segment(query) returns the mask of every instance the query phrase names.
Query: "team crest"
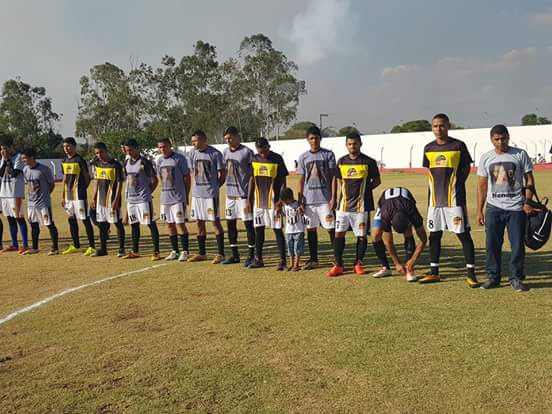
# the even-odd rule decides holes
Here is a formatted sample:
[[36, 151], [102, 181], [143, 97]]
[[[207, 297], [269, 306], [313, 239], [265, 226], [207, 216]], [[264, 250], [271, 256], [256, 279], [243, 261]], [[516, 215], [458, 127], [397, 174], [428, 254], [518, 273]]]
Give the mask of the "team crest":
[[179, 210], [176, 214], [177, 219], [178, 218], [182, 218], [183, 217], [183, 213], [180, 211]]
[[85, 209], [80, 208], [79, 211], [80, 214], [84, 214], [85, 213]]
[[435, 165], [438, 166], [445, 166], [448, 164], [447, 159], [444, 155], [440, 155], [436, 157], [435, 161]]
[[453, 218], [453, 224], [456, 226], [461, 226], [463, 222], [463, 219], [461, 217], [457, 216]]
[[335, 220], [334, 219], [333, 215], [327, 215], [325, 218], [326, 223], [331, 223]]
[[207, 210], [207, 214], [209, 215], [213, 215], [214, 214], [214, 210], [212, 208], [208, 208]]
[[43, 218], [45, 221], [49, 221], [49, 216], [48, 214], [44, 214], [43, 217]]
[[106, 176], [106, 172], [102, 170], [100, 174], [100, 178], [105, 179], [107, 175]]
[[144, 220], [148, 220], [149, 218], [149, 213], [143, 213], [143, 218]]
[[347, 177], [352, 178], [357, 177], [359, 175], [357, 170], [354, 168], [349, 168], [347, 171]]
[[265, 166], [260, 166], [259, 169], [259, 175], [268, 175], [268, 168]]
[[360, 223], [359, 225], [359, 229], [363, 230], [364, 229], [366, 228], [366, 223]]

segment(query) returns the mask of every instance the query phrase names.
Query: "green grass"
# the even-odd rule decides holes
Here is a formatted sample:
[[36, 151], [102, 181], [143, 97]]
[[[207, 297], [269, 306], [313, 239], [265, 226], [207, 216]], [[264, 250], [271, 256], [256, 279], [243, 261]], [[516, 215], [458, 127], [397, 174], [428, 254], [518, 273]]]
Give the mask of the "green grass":
[[[140, 273], [70, 294], [0, 326], [0, 411], [8, 413], [127, 413], [178, 412], [209, 413], [247, 412], [256, 413], [357, 413], [366, 412], [389, 413], [544, 413], [552, 411], [552, 369], [550, 320], [552, 305], [550, 296], [552, 256], [550, 245], [527, 257], [529, 293], [516, 295], [508, 286], [493, 291], [469, 290], [462, 277], [463, 255], [453, 234], [444, 236], [443, 283], [429, 286], [411, 285], [398, 276], [380, 280], [349, 275], [332, 280], [324, 276], [326, 269], [295, 273], [277, 273], [271, 268], [247, 271], [239, 267], [171, 263], [156, 270]], [[0, 317], [61, 290], [151, 264], [146, 258], [126, 263], [112, 256], [101, 258], [0, 255]], [[426, 197], [424, 176], [392, 174], [383, 176], [384, 186], [405, 185], [414, 191], [423, 212]], [[479, 272], [483, 276], [484, 232], [474, 231]], [[543, 194], [552, 183], [552, 174], [537, 174], [537, 183]], [[470, 212], [475, 223], [475, 177], [469, 178]], [[63, 213], [56, 208], [55, 216], [66, 241], [68, 234]], [[326, 239], [321, 233], [325, 263], [331, 258]], [[369, 250], [368, 271], [377, 267], [373, 253]], [[418, 272], [426, 271], [428, 258], [424, 255]], [[144, 252], [148, 251], [148, 229], [144, 229]], [[169, 250], [165, 237], [163, 251]], [[49, 248], [47, 239], [41, 248]], [[348, 252], [351, 263], [352, 245]]]

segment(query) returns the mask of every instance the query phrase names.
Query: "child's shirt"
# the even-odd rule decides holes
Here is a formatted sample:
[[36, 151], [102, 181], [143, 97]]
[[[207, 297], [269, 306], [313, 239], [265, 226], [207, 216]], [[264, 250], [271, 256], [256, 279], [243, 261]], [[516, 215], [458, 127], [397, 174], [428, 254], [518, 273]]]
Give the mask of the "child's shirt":
[[299, 205], [298, 201], [294, 201], [290, 204], [284, 204], [284, 211], [286, 222], [286, 234], [301, 233], [305, 231], [305, 225], [304, 216], [298, 211]]

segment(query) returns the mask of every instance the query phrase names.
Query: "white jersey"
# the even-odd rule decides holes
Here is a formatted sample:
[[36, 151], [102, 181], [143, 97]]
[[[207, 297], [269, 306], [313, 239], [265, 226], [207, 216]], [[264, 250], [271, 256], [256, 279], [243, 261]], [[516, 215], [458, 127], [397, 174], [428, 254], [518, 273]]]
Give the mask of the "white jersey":
[[301, 233], [305, 231], [305, 220], [303, 215], [298, 211], [299, 205], [296, 200], [289, 205], [286, 204], [284, 207], [284, 211], [286, 222], [286, 234]]

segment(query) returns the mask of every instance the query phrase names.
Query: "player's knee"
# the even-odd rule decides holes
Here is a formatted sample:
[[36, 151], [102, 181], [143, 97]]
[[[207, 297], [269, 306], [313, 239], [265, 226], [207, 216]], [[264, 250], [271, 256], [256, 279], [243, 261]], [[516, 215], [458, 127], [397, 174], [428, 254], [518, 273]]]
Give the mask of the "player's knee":
[[430, 243], [433, 242], [440, 242], [442, 238], [443, 234], [442, 230], [438, 232], [431, 232], [429, 237]]

